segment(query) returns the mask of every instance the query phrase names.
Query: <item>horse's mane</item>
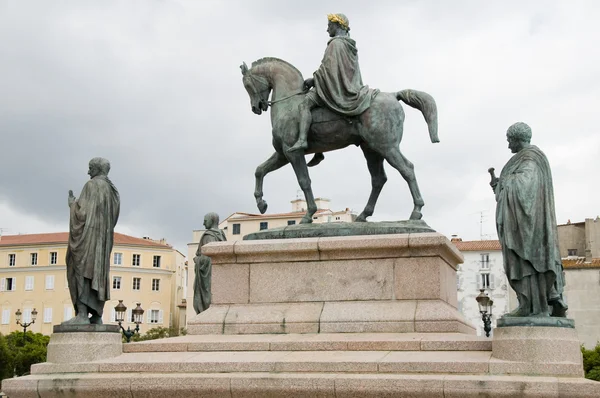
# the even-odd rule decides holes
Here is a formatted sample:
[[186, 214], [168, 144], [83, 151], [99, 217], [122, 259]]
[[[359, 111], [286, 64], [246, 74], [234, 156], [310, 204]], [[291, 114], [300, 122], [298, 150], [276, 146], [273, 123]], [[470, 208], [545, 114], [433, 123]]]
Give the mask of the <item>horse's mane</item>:
[[264, 63], [271, 62], [280, 62], [290, 67], [294, 70], [301, 76], [302, 76], [302, 74], [295, 66], [288, 62], [284, 60], [274, 57], [264, 57], [260, 59], [253, 62], [251, 67], [254, 68], [252, 67], [258, 66]]

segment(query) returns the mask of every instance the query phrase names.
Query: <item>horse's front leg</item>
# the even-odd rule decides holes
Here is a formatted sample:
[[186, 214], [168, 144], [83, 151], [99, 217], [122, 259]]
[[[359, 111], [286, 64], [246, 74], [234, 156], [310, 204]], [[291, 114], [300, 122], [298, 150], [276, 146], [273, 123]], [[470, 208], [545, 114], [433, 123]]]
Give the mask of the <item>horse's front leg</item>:
[[317, 209], [311, 186], [311, 181], [309, 176], [307, 164], [303, 152], [299, 154], [297, 150], [296, 152], [287, 154], [289, 160], [295, 172], [299, 185], [303, 192], [307, 203], [307, 212], [300, 222], [301, 223], [312, 223], [313, 219], [312, 218]]
[[263, 184], [264, 178], [267, 174], [280, 168], [289, 163], [288, 159], [283, 155], [276, 152], [271, 155], [271, 157], [257, 167], [255, 173], [255, 190], [254, 194], [258, 208], [261, 214], [265, 213], [268, 206], [267, 202], [263, 200]]

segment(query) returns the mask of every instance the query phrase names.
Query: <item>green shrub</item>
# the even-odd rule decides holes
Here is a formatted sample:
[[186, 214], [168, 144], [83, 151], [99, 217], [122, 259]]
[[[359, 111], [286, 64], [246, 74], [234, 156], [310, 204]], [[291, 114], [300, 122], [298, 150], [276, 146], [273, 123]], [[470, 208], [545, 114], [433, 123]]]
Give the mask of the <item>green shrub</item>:
[[181, 335], [186, 335], [187, 333], [186, 328], [180, 328], [178, 331], [176, 328], [157, 327], [150, 329], [144, 334], [135, 334], [131, 339], [132, 342], [158, 339], [171, 337], [175, 337]]
[[600, 342], [598, 342], [593, 350], [587, 350], [582, 344], [581, 349], [583, 356], [583, 364], [586, 378], [591, 380], [600, 381]]

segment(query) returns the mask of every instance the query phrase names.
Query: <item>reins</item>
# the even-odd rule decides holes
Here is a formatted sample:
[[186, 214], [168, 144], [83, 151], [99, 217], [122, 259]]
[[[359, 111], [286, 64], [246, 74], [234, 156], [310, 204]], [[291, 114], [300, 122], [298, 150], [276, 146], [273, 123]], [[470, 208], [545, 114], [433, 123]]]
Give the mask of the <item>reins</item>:
[[[270, 106], [277, 103], [291, 98], [298, 95], [308, 92], [308, 90], [303, 90], [290, 95], [289, 95], [283, 98], [278, 99], [273, 101], [268, 101], [267, 99], [267, 105]], [[265, 91], [270, 91], [269, 85], [266, 81], [262, 81], [259, 77], [252, 74], [249, 74], [251, 78], [266, 86], [266, 89], [260, 91], [256, 90], [256, 87], [253, 83], [254, 89], [255, 89], [257, 93], [261, 93]]]

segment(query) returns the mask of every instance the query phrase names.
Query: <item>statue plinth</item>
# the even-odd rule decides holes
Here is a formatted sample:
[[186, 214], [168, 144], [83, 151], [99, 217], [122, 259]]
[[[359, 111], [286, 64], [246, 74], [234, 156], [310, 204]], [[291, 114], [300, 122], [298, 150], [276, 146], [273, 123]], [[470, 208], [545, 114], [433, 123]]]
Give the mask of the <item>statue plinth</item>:
[[210, 243], [202, 247], [202, 254], [212, 257], [212, 303], [210, 308], [188, 321], [188, 334], [343, 333], [378, 332], [382, 333], [443, 332], [475, 334], [474, 328], [457, 309], [456, 280], [456, 266], [464, 260], [461, 254], [445, 236], [437, 233], [400, 234], [283, 239]]
[[[67, 325], [55, 325], [48, 345], [47, 356], [47, 362], [60, 364], [84, 362], [112, 358], [122, 354], [122, 338], [119, 325], [100, 325], [96, 324], [84, 325]], [[32, 365], [32, 368], [47, 365], [45, 364]]]
[[404, 234], [413, 233], [431, 233], [436, 232], [422, 220], [403, 220], [401, 221], [367, 222], [354, 222], [350, 223], [344, 222], [301, 224], [264, 230], [246, 235], [243, 240], [291, 239], [302, 238], [337, 237], [350, 236], [379, 235]]

